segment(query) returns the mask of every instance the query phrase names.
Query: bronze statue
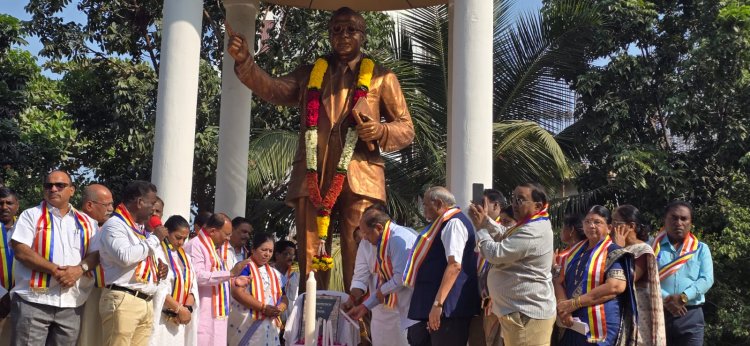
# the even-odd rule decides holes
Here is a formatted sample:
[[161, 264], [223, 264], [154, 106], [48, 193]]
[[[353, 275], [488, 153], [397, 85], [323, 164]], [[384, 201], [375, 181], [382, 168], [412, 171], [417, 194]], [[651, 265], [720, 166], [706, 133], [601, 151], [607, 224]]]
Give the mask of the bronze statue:
[[[385, 189], [384, 162], [379, 151], [396, 151], [408, 146], [414, 139], [413, 124], [398, 80], [393, 72], [369, 60], [360, 50], [366, 39], [366, 26], [363, 16], [344, 6], [333, 13], [328, 26], [330, 43], [333, 50], [316, 70], [313, 65], [302, 66], [284, 76], [272, 77], [256, 65], [250, 55], [246, 38], [228, 31], [231, 36], [227, 51], [235, 60], [235, 71], [239, 79], [263, 100], [279, 105], [300, 106], [302, 110], [300, 120], [301, 126], [299, 143], [293, 164], [286, 202], [295, 209], [300, 268], [303, 277], [310, 270], [313, 257], [318, 254], [319, 244], [317, 216], [331, 212], [331, 217], [338, 217], [341, 240], [344, 282], [347, 292], [351, 282], [357, 249], [352, 235], [365, 208], [376, 202], [384, 202], [386, 198]], [[337, 175], [345, 170], [345, 178], [337, 200], [330, 210], [320, 206], [321, 199], [325, 202], [328, 190], [336, 190]], [[357, 133], [352, 138], [353, 153], [349, 164], [342, 168], [340, 161], [343, 152], [346, 159], [347, 133], [351, 130]], [[306, 143], [312, 146], [311, 135], [317, 135], [316, 153], [307, 153]], [[319, 274], [319, 278], [327, 285], [327, 275]], [[358, 104], [354, 113], [355, 99], [365, 100]], [[369, 85], [362, 86], [361, 80], [369, 80]], [[315, 79], [322, 79], [317, 86]]]

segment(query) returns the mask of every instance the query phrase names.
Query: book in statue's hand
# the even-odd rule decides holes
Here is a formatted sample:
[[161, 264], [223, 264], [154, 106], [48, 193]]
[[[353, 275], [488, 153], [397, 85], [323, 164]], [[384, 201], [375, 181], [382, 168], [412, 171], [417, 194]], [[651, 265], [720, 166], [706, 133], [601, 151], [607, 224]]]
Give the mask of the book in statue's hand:
[[[369, 121], [377, 121], [373, 117], [373, 113], [365, 97], [361, 97], [354, 106], [352, 110], [352, 115], [356, 123], [359, 125]], [[376, 147], [374, 141], [366, 142], [369, 151], [374, 151]]]

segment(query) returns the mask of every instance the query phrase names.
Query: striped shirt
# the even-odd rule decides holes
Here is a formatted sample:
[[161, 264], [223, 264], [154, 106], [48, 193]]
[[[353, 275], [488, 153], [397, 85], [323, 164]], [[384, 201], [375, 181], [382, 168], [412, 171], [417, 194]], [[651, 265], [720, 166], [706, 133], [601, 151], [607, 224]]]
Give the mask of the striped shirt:
[[553, 260], [553, 233], [550, 222], [546, 220], [530, 223], [522, 226], [509, 237], [503, 240], [503, 234], [508, 229], [489, 219], [477, 233], [477, 243], [481, 254], [492, 266], [488, 275], [488, 284], [490, 296], [493, 302], [492, 311], [499, 316], [504, 316], [515, 312], [519, 312], [533, 319], [547, 319], [554, 318], [556, 314], [556, 305], [552, 281], [551, 268]]

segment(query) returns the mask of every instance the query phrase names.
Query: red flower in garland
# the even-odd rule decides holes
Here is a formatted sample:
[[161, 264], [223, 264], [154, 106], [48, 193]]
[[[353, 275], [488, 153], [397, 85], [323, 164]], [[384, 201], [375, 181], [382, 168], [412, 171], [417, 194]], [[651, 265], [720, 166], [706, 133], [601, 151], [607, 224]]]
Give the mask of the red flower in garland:
[[306, 127], [317, 127], [318, 123], [320, 104], [320, 91], [317, 89], [309, 89], [307, 93], [307, 106]]
[[326, 209], [331, 210], [343, 188], [343, 184], [346, 177], [346, 173], [336, 173], [333, 178], [325, 198], [323, 201], [321, 206]]
[[316, 171], [308, 171], [306, 174], [306, 180], [308, 187], [309, 195], [309, 199], [316, 208], [322, 204], [322, 198], [320, 194], [320, 190], [318, 188], [318, 182], [319, 184], [318, 176]]

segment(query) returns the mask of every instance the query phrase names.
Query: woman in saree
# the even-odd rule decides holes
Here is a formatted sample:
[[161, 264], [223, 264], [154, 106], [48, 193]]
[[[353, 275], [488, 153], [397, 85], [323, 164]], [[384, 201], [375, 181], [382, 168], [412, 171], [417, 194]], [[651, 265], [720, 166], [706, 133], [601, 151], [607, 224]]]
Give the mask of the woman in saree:
[[169, 233], [162, 241], [160, 250], [156, 251], [156, 256], [159, 261], [167, 264], [168, 269], [167, 278], [160, 281], [154, 297], [154, 316], [153, 331], [149, 345], [182, 345], [193, 346], [197, 345], [197, 326], [198, 306], [195, 298], [198, 294], [197, 286], [190, 256], [186, 254], [182, 246], [188, 240], [190, 229], [188, 222], [182, 216], [176, 215], [170, 217], [164, 225]]
[[282, 274], [268, 264], [273, 255], [274, 249], [274, 242], [271, 234], [257, 232], [253, 239], [250, 260], [239, 276], [248, 278], [247, 286], [233, 289], [231, 293], [234, 299], [231, 304], [228, 329], [228, 340], [230, 345], [275, 346], [280, 346], [280, 329], [281, 325], [280, 316], [287, 309], [288, 301], [283, 291]]
[[554, 258], [555, 262], [553, 265], [553, 274], [558, 272], [561, 268], [561, 259], [571, 252], [574, 246], [582, 241], [587, 239], [584, 230], [583, 224], [580, 215], [568, 215], [564, 218], [563, 227], [560, 234], [560, 240], [565, 246], [565, 248], [561, 250], [556, 250]]
[[622, 205], [615, 210], [612, 223], [613, 227], [612, 238], [615, 243], [633, 256], [635, 260], [633, 279], [638, 313], [637, 345], [658, 346], [666, 345], [666, 339], [659, 273], [656, 259], [652, 247], [647, 243], [649, 238], [649, 228], [645, 225], [637, 208], [631, 205]]
[[613, 243], [610, 237], [611, 225], [611, 214], [605, 207], [597, 205], [591, 208], [584, 218], [583, 222], [586, 239], [575, 245], [562, 259], [561, 271], [553, 281], [557, 300], [558, 319], [566, 328], [559, 344], [576, 346], [585, 345], [634, 345], [635, 305], [632, 287], [632, 258], [624, 249]]

